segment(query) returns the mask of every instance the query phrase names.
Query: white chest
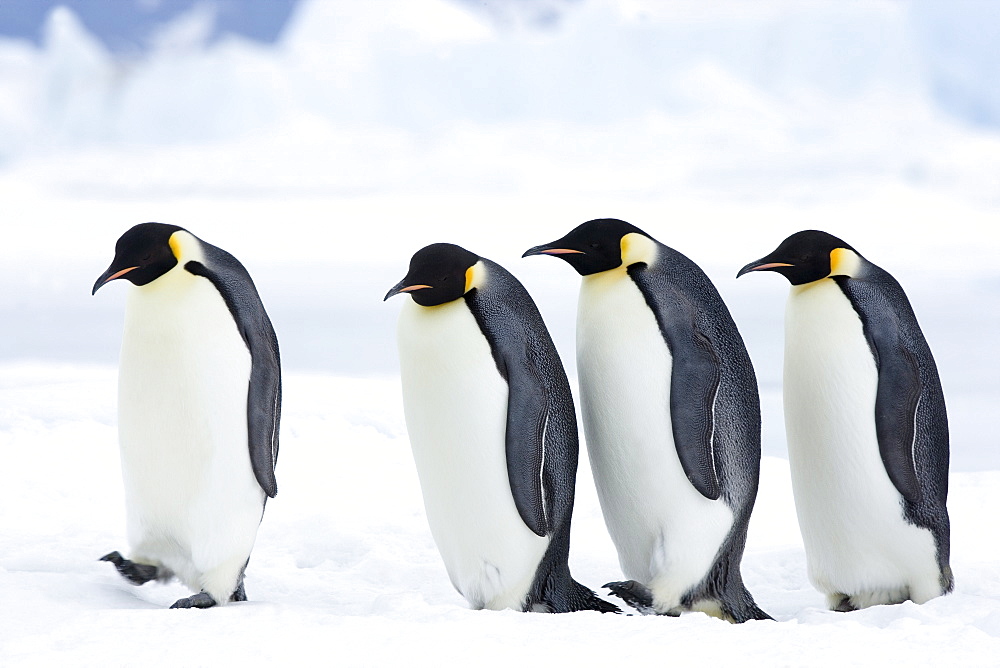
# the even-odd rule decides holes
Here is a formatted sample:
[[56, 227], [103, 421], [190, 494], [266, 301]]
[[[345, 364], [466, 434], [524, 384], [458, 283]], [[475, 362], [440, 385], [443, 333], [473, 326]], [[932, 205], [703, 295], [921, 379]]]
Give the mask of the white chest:
[[878, 373], [858, 315], [838, 285], [831, 278], [792, 288], [786, 311], [784, 394], [785, 419], [794, 495], [812, 578], [822, 591], [846, 593], [903, 587], [915, 572], [928, 572], [936, 579], [933, 541], [930, 532], [907, 523], [902, 516], [901, 496], [889, 480], [879, 453], [874, 412]]
[[229, 468], [228, 476], [242, 478], [246, 472], [253, 479], [247, 444], [247, 397], [251, 364], [250, 355], [221, 296], [209, 280], [189, 274], [179, 265], [149, 285], [129, 290], [119, 372], [119, 433], [129, 513], [140, 512], [146, 517], [179, 515], [195, 500], [220, 484], [218, 471]]
[[664, 610], [673, 608], [684, 593], [703, 579], [732, 524], [732, 513], [724, 502], [707, 500], [690, 484], [680, 463], [674, 443], [669, 409], [672, 358], [654, 316], [637, 286], [622, 269], [585, 277], [581, 288], [577, 336], [578, 367], [587, 447], [605, 520], [616, 546], [624, 574], [650, 586]]
[[430, 528], [454, 585], [475, 607], [520, 608], [549, 539], [535, 535], [521, 520], [510, 492], [505, 455], [505, 440], [508, 386], [498, 373], [489, 345], [463, 299], [427, 309], [407, 300], [400, 317], [398, 334], [405, 417]]

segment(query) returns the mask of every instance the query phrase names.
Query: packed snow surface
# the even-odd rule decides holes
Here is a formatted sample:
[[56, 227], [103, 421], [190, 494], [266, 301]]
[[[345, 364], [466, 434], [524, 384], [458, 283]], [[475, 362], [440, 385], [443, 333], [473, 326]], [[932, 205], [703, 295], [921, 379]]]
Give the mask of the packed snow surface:
[[[233, 38], [205, 44], [204, 12], [166, 28], [152, 52], [130, 62], [111, 56], [66, 10], [52, 13], [42, 47], [0, 39], [0, 455], [6, 475], [0, 489], [0, 665], [284, 665], [288, 664], [393, 665], [996, 665], [1000, 652], [1000, 455], [995, 416], [1000, 400], [1000, 224], [1000, 136], [945, 114], [928, 64], [927, 40], [947, 41], [926, 2], [550, 2], [560, 19], [547, 30], [444, 0], [353, 2], [303, 1], [278, 44], [266, 48]], [[765, 458], [743, 569], [749, 591], [777, 621], [733, 625], [695, 613], [675, 618], [472, 611], [451, 587], [428, 530], [402, 417], [394, 332], [401, 297], [381, 303], [416, 249], [433, 242], [453, 241], [502, 264], [522, 280], [541, 308], [576, 389], [574, 327], [579, 277], [556, 259], [519, 257], [526, 248], [556, 239], [584, 220], [610, 216], [626, 219], [699, 263], [721, 290], [748, 345], [761, 387]], [[277, 498], [269, 501], [247, 575], [248, 602], [207, 610], [167, 610], [186, 591], [178, 584], [132, 587], [97, 557], [127, 547], [116, 435], [116, 365], [127, 282], [89, 294], [124, 230], [145, 220], [178, 224], [243, 260], [257, 284], [281, 342], [285, 387]], [[939, 364], [953, 435], [950, 508], [955, 592], [920, 606], [908, 603], [843, 614], [825, 611], [823, 597], [810, 586], [792, 500], [781, 413], [782, 314], [788, 284], [775, 275], [734, 278], [737, 268], [770, 252], [788, 234], [811, 227], [836, 234], [901, 280]], [[622, 577], [582, 456], [570, 560], [575, 578], [593, 588]], [[938, 72], [959, 61], [935, 59]]]
[[[4, 665], [286, 665], [328, 662], [343, 665], [503, 665], [526, 660], [575, 665], [737, 661], [745, 665], [989, 665], [1000, 653], [1000, 542], [991, 513], [1000, 503], [1000, 472], [958, 473], [952, 477], [953, 562], [956, 592], [921, 606], [907, 603], [846, 614], [825, 611], [823, 597], [809, 586], [792, 503], [787, 461], [773, 456], [763, 460], [761, 490], [750, 530], [743, 570], [749, 590], [777, 622], [750, 622], [738, 627], [696, 612], [677, 618], [603, 615], [589, 612], [557, 615], [472, 611], [452, 588], [428, 531], [404, 428], [397, 379], [351, 379], [301, 373], [287, 375], [277, 498], [268, 504], [247, 575], [248, 602], [209, 610], [169, 610], [167, 606], [187, 592], [180, 584], [132, 586], [96, 557], [124, 545], [122, 499], [115, 434], [115, 371], [108, 367], [20, 363], [0, 367], [0, 446], [10, 475], [0, 491], [0, 590], [4, 593], [0, 624], [0, 662]], [[594, 588], [622, 576], [604, 526], [586, 464], [580, 472], [570, 563], [576, 578]]]

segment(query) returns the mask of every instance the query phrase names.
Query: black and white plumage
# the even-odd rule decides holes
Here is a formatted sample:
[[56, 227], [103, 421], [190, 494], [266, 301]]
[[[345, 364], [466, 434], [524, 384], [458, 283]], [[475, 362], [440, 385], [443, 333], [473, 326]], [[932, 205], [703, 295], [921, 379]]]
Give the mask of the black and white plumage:
[[890, 274], [862, 257], [849, 244], [825, 232], [810, 230], [790, 235], [774, 252], [740, 269], [739, 276], [752, 271], [774, 271], [785, 276], [792, 285], [786, 311], [784, 378], [785, 421], [795, 501], [812, 583], [827, 596], [830, 608], [843, 611], [908, 600], [920, 603], [953, 590], [947, 508], [949, 437], [944, 397], [934, 359], [902, 287]]
[[756, 496], [760, 461], [760, 417], [756, 378], [740, 334], [718, 292], [701, 269], [687, 257], [657, 241], [633, 225], [613, 218], [585, 222], [558, 241], [529, 249], [524, 255], [546, 254], [561, 257], [583, 276], [578, 313], [577, 353], [583, 417], [591, 465], [607, 527], [616, 546], [622, 570], [631, 581], [609, 584], [610, 589], [642, 612], [674, 615], [687, 610], [702, 610], [737, 622], [768, 618], [743, 585], [740, 568], [749, 519]]
[[134, 584], [176, 576], [198, 594], [176, 602], [173, 607], [207, 607], [245, 598], [243, 577], [267, 498], [278, 493], [273, 469], [277, 456], [281, 398], [280, 363], [276, 336], [249, 273], [235, 257], [174, 225], [148, 223], [135, 226], [119, 238], [113, 263], [94, 285], [93, 293], [112, 279], [123, 278], [135, 284], [128, 297], [119, 371], [119, 437], [125, 493], [129, 559], [115, 552], [104, 557]]
[[570, 389], [560, 360], [536, 306], [520, 282], [499, 265], [453, 244], [432, 244], [413, 255], [407, 275], [385, 295], [410, 294], [400, 316], [398, 334], [405, 416], [429, 524], [453, 585], [474, 608], [561, 612], [580, 610], [618, 611], [572, 578], [567, 564], [578, 452], [577, 427]]

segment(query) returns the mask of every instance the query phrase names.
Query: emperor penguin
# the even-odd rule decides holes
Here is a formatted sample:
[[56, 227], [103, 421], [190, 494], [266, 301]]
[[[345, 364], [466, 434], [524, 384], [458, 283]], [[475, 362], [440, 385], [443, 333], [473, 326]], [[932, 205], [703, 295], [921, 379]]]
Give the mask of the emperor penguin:
[[476, 609], [563, 612], [582, 610], [618, 612], [618, 607], [602, 600], [570, 576], [568, 556], [578, 454], [578, 434], [571, 391], [559, 357], [536, 306], [521, 283], [498, 264], [456, 245], [437, 242], [414, 253], [406, 276], [387, 293], [385, 299], [401, 293], [410, 295], [399, 316], [398, 339], [405, 418], [430, 529], [454, 588]]
[[249, 273], [235, 257], [175, 225], [144, 223], [130, 229], [117, 241], [114, 260], [93, 286], [93, 293], [113, 279], [126, 279], [137, 287], [129, 291], [120, 359], [118, 409], [120, 449], [125, 496], [129, 558], [116, 551], [103, 557], [134, 585], [176, 577], [197, 594], [174, 602], [173, 608], [204, 608], [246, 599], [243, 577], [267, 499], [277, 494], [274, 467], [277, 455], [281, 397], [280, 365], [277, 338]]
[[622, 572], [631, 580], [604, 585], [642, 613], [674, 615], [695, 609], [738, 623], [753, 619], [768, 619], [743, 584], [740, 568], [750, 516], [756, 498], [760, 460], [760, 413], [756, 379], [749, 357], [733, 319], [712, 282], [694, 262], [629, 223], [613, 218], [585, 222], [557, 241], [529, 249], [524, 255], [554, 255], [566, 261], [583, 277], [578, 309], [577, 354], [583, 419], [589, 457], [605, 522], [617, 549]]
[[787, 278], [792, 285], [786, 309], [783, 395], [789, 460], [797, 515], [805, 547], [810, 581], [825, 595], [832, 610], [845, 611], [909, 600], [920, 603], [953, 590], [953, 577], [949, 562], [949, 519], [946, 507], [949, 460], [949, 436], [944, 398], [934, 359], [902, 287], [889, 273], [867, 260], [843, 240], [822, 231], [808, 230], [790, 235], [770, 254], [741, 268], [737, 276], [756, 271], [773, 271]]

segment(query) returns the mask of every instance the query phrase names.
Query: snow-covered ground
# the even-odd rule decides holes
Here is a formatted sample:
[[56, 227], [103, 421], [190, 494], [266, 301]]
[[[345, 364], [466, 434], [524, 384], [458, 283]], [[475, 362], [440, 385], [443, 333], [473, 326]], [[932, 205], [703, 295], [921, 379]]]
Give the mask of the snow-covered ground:
[[[822, 597], [808, 585], [785, 459], [765, 457], [756, 513], [751, 525], [743, 571], [749, 589], [778, 622], [751, 622], [739, 627], [695, 613], [676, 619], [579, 613], [555, 616], [469, 610], [452, 587], [427, 529], [406, 438], [396, 379], [349, 379], [301, 372], [287, 375], [278, 497], [268, 505], [247, 575], [249, 602], [207, 611], [166, 609], [186, 591], [180, 585], [131, 587], [97, 556], [124, 546], [122, 505], [115, 435], [115, 371], [108, 367], [21, 363], [0, 367], [0, 442], [8, 475], [0, 491], [0, 592], [0, 662], [4, 665], [279, 665], [333, 663], [340, 665], [505, 665], [526, 660], [571, 665], [633, 665], [646, 662], [738, 662], [744, 665], [994, 665], [1000, 649], [1000, 541], [989, 513], [1000, 504], [1000, 472], [957, 473], [952, 477], [953, 563], [957, 584], [955, 593], [920, 606], [909, 603], [846, 614], [825, 611]], [[586, 464], [581, 471], [570, 559], [575, 577], [594, 588], [621, 575], [604, 526]]]
[[[44, 48], [0, 39], [0, 455], [6, 477], [0, 488], [0, 665], [111, 665], [339, 663], [343, 665], [690, 662], [759, 665], [996, 665], [1000, 644], [1000, 446], [994, 416], [1000, 401], [1000, 358], [995, 351], [1000, 320], [1000, 134], [963, 125], [943, 110], [927, 66], [927, 3], [730, 3], [548, 2], [561, 19], [547, 31], [443, 1], [362, 3], [305, 1], [280, 42], [270, 49], [231, 39], [205, 48], [198, 14], [170, 28], [150, 55], [130, 63], [113, 59], [64, 12], [53, 16]], [[535, 295], [575, 384], [573, 335], [578, 277], [560, 262], [519, 255], [592, 217], [624, 217], [701, 264], [724, 293], [753, 356], [762, 390], [765, 461], [743, 569], [749, 589], [777, 621], [734, 626], [695, 613], [676, 619], [580, 614], [554, 616], [470, 611], [450, 585], [427, 529], [402, 419], [394, 339], [399, 300], [381, 303], [416, 249], [434, 241], [457, 242], [508, 267]], [[179, 585], [130, 587], [98, 556], [126, 546], [115, 428], [115, 367], [126, 284], [119, 282], [90, 297], [90, 287], [111, 260], [115, 239], [132, 224], [150, 220], [178, 224], [243, 259], [257, 282], [280, 339], [286, 379], [277, 498], [269, 503], [247, 575], [249, 602], [206, 611], [166, 610], [184, 591]], [[771, 251], [787, 234], [807, 227], [836, 233], [896, 276], [907, 290], [938, 361], [949, 407], [953, 444], [950, 504], [956, 593], [931, 601], [836, 615], [809, 585], [791, 497], [780, 404], [783, 280], [772, 275], [733, 279], [738, 267]], [[622, 576], [582, 458], [570, 564], [577, 579], [593, 588]]]

